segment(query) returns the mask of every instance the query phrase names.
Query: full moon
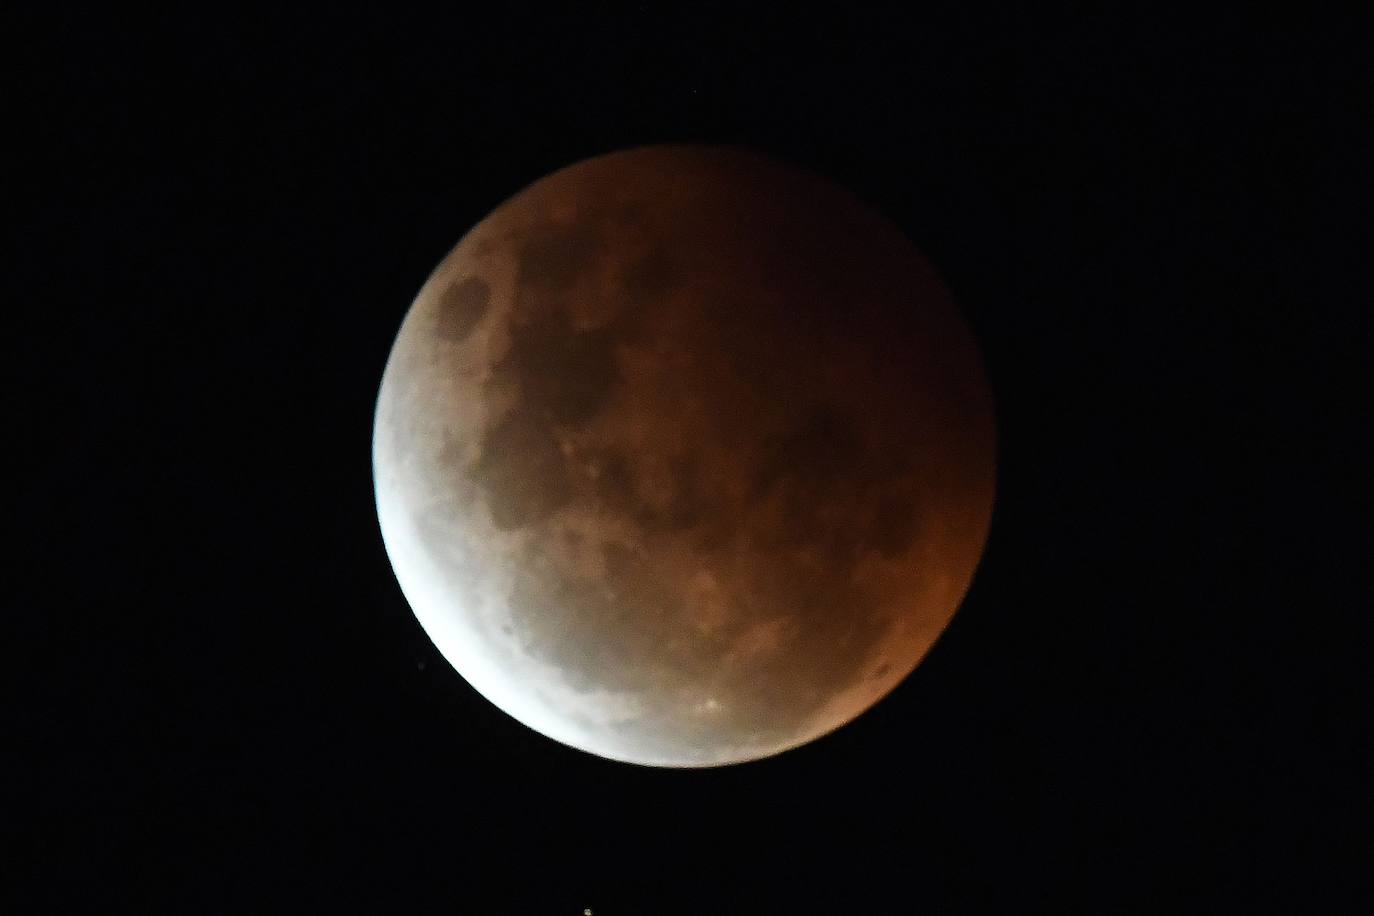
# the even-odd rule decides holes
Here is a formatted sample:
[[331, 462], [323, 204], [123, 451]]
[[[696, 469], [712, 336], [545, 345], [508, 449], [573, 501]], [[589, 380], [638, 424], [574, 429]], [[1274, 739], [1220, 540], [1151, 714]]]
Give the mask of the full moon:
[[995, 488], [995, 433], [991, 398], [976, 343], [937, 273], [895, 226], [826, 178], [739, 149], [663, 145], [613, 153], [565, 167], [515, 194], [469, 231], [427, 279], [403, 321], [383, 374], [375, 419], [373, 462], [380, 529], [400, 586], [425, 632], [464, 679], [513, 718], [559, 742], [609, 759], [663, 767], [707, 767], [759, 759], [805, 744], [849, 722], [893, 690], [926, 655], [965, 597], [987, 537]]

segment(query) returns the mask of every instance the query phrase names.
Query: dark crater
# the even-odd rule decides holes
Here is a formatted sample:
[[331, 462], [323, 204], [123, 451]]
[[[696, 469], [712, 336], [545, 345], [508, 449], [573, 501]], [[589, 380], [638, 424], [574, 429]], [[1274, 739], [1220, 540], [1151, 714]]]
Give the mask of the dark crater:
[[763, 495], [785, 478], [794, 478], [807, 484], [823, 484], [859, 470], [865, 457], [864, 444], [852, 418], [842, 411], [830, 405], [816, 405], [805, 414], [792, 430], [770, 442], [766, 447], [753, 481], [755, 495]]
[[626, 269], [623, 280], [626, 293], [636, 302], [652, 301], [661, 298], [677, 284], [678, 278], [668, 251], [663, 245], [659, 244], [650, 249], [646, 254], [631, 262]]
[[894, 497], [883, 501], [878, 505], [870, 524], [869, 539], [871, 546], [888, 559], [894, 559], [904, 553], [915, 541], [919, 528], [915, 502], [909, 497]]
[[524, 406], [554, 423], [575, 424], [589, 420], [606, 404], [618, 379], [614, 353], [616, 329], [612, 326], [580, 331], [572, 327], [565, 309], [560, 306], [541, 310], [524, 323], [511, 325], [511, 348], [494, 369], [497, 374], [517, 378]]
[[490, 296], [490, 286], [480, 278], [470, 277], [452, 283], [441, 293], [435, 331], [438, 336], [449, 341], [460, 342], [466, 339], [474, 330], [488, 311]]
[[552, 431], [544, 419], [523, 404], [487, 434], [481, 458], [470, 474], [484, 488], [494, 524], [504, 530], [511, 530], [544, 519], [567, 503], [572, 495], [565, 462]]
[[598, 469], [593, 488], [599, 502], [609, 508], [627, 509], [632, 503], [634, 498], [635, 478], [632, 466], [626, 455], [617, 449], [607, 448], [593, 452], [590, 457]]
[[596, 255], [602, 241], [597, 228], [590, 220], [570, 225], [548, 224], [535, 228], [522, 246], [518, 255], [519, 282], [521, 286], [529, 285], [549, 290], [562, 291], [570, 287], [586, 266]]
[[711, 513], [712, 508], [700, 485], [699, 462], [691, 457], [679, 455], [670, 460], [672, 491], [665, 505], [659, 506], [642, 503], [636, 507], [634, 515], [636, 522], [650, 531], [680, 531], [695, 526]]

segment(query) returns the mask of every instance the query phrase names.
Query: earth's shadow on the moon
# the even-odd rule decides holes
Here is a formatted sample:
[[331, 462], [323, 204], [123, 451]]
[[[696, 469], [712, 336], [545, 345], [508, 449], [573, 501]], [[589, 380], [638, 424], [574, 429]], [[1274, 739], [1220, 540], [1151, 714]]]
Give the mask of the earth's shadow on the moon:
[[[617, 760], [693, 767], [765, 756], [828, 732], [883, 696], [916, 664], [952, 614], [975, 566], [990, 514], [993, 458], [990, 406], [973, 342], [928, 267], [893, 230], [817, 179], [736, 154], [672, 149], [634, 151], [583, 163], [545, 179], [502, 206], [456, 248], [421, 294], [395, 345], [378, 410], [379, 506], [395, 502], [397, 525], [415, 524], [431, 582], [421, 587], [404, 550], [387, 541], [404, 588], [430, 596], [420, 618], [459, 613], [468, 644], [445, 654], [471, 659], [475, 639], [491, 662], [482, 689], [509, 713], [566, 742]], [[385, 492], [383, 470], [406, 466], [400, 502]]]

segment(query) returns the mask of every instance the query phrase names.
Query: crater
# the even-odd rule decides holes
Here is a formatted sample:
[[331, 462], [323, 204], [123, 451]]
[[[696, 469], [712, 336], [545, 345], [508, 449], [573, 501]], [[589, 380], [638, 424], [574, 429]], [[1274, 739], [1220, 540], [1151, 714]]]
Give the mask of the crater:
[[453, 342], [461, 342], [468, 338], [488, 311], [490, 299], [490, 286], [483, 280], [474, 276], [450, 283], [441, 294], [437, 312], [435, 333], [441, 338]]
[[494, 367], [497, 378], [513, 375], [518, 378], [525, 406], [555, 423], [572, 424], [584, 422], [594, 416], [608, 401], [619, 376], [614, 356], [614, 333], [610, 327], [579, 331], [571, 327], [565, 308], [555, 306], [535, 315], [526, 324], [512, 324], [509, 352]]
[[668, 491], [658, 500], [643, 500], [635, 512], [636, 521], [648, 529], [654, 531], [680, 531], [697, 525], [708, 512], [709, 508], [702, 493], [699, 478], [699, 462], [690, 456], [678, 455], [669, 460], [669, 480]]
[[835, 407], [823, 404], [813, 406], [789, 432], [776, 439], [766, 448], [753, 482], [756, 496], [764, 494], [785, 478], [791, 477], [810, 485], [824, 484], [860, 467], [865, 451], [859, 431], [852, 417]]
[[571, 286], [596, 255], [601, 242], [599, 234], [589, 221], [569, 225], [547, 224], [533, 229], [528, 239], [521, 247], [518, 255], [519, 283], [550, 290], [565, 291]]
[[510, 530], [528, 525], [548, 517], [568, 502], [571, 497], [571, 488], [564, 458], [548, 424], [522, 404], [491, 431], [485, 440], [481, 457], [471, 472], [472, 478], [484, 489], [493, 522], [501, 530]]
[[623, 280], [626, 293], [637, 302], [651, 301], [661, 298], [676, 285], [677, 275], [667, 249], [661, 244], [657, 244], [645, 254], [631, 262], [626, 269]]
[[626, 454], [614, 449], [606, 449], [591, 456], [596, 468], [594, 490], [599, 501], [610, 507], [626, 508], [634, 498], [635, 479], [633, 470]]
[[904, 553], [915, 541], [918, 531], [918, 518], [915, 504], [910, 498], [903, 497], [885, 500], [877, 506], [869, 528], [870, 544], [887, 559], [894, 559]]

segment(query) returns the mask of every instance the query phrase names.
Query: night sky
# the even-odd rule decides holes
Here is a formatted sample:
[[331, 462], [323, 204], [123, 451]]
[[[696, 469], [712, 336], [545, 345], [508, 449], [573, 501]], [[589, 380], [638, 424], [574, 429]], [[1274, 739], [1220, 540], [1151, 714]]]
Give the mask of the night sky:
[[[1368, 670], [1351, 618], [1367, 616], [1368, 498], [1343, 483], [1371, 325], [1354, 280], [1368, 262], [1364, 172], [1350, 23], [1063, 12], [885, 18], [842, 6], [828, 19], [699, 2], [673, 15], [643, 3], [613, 13], [371, 12], [133, 15], [10, 21], [7, 176], [7, 318], [18, 322], [7, 452], [19, 455], [20, 553], [11, 553], [3, 748], [18, 770], [4, 786], [0, 900], [7, 912], [102, 912], [765, 913], [1331, 911], [1350, 905], [1371, 872]], [[999, 491], [990, 541], [967, 601], [923, 665], [890, 696], [847, 728], [778, 758], [714, 771], [664, 771], [612, 763], [557, 745], [507, 717], [465, 684], [421, 632], [392, 575], [375, 519], [370, 450], [376, 391], [395, 331], [424, 278], [471, 224], [534, 178], [613, 148], [673, 141], [742, 144], [829, 175], [900, 225], [941, 270], [985, 350], [999, 417]]]

